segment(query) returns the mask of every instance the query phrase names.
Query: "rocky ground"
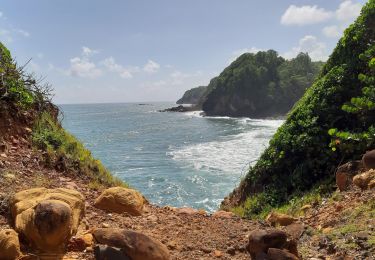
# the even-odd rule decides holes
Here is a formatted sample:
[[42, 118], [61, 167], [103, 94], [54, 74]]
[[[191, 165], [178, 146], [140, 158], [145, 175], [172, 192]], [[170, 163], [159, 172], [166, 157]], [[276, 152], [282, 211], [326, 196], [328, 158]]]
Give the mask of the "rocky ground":
[[[172, 259], [251, 259], [247, 251], [249, 236], [256, 240], [257, 233], [250, 233], [256, 230], [264, 230], [270, 228], [271, 223], [243, 219], [226, 212], [219, 212], [212, 214], [187, 208], [160, 207], [150, 204], [146, 204], [140, 216], [134, 216], [124, 213], [111, 213], [95, 207], [95, 199], [100, 196], [102, 191], [93, 189], [87, 176], [78, 176], [72, 172], [53, 169], [44, 165], [43, 153], [32, 148], [28, 139], [29, 129], [24, 130], [25, 135], [7, 138], [0, 147], [0, 229], [12, 228], [11, 218], [9, 214], [9, 199], [17, 192], [35, 187], [62, 188], [77, 190], [84, 196], [85, 209], [85, 216], [81, 222], [85, 225], [81, 234], [91, 233], [94, 228], [119, 228], [136, 231], [146, 235], [164, 244], [168, 249]], [[303, 210], [304, 214], [292, 219], [288, 226], [279, 228], [284, 230], [298, 242], [298, 249], [300, 257], [304, 259], [373, 259], [375, 242], [374, 231], [375, 224], [374, 215], [375, 196], [373, 190], [361, 190], [357, 188], [352, 188], [347, 191], [335, 193], [334, 197], [325, 200], [321, 203], [316, 205], [306, 205]], [[68, 251], [65, 255], [65, 259], [95, 259], [92, 247], [82, 247], [75, 245], [74, 236], [68, 246]], [[21, 248], [24, 254], [29, 254], [29, 258], [22, 259], [39, 259], [31, 257], [37, 252], [21, 237]], [[278, 217], [284, 218], [276, 215], [274, 224], [278, 222]]]

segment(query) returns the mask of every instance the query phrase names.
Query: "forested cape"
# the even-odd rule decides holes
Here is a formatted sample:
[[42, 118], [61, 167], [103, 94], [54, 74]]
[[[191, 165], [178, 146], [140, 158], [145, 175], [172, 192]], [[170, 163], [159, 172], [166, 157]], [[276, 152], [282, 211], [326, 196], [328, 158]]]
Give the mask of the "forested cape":
[[251, 216], [260, 212], [262, 208], [276, 206], [288, 200], [291, 195], [307, 190], [320, 181], [334, 176], [335, 170], [341, 163], [354, 159], [358, 159], [366, 150], [375, 148], [375, 57], [375, 0], [370, 0], [362, 9], [361, 14], [353, 24], [347, 29], [323, 68], [318, 78], [298, 102], [288, 116], [284, 124], [279, 128], [255, 166], [250, 168], [247, 174], [238, 187], [223, 203], [223, 208], [242, 205], [246, 216]]
[[300, 53], [297, 57], [290, 60], [286, 60], [273, 50], [261, 51], [255, 54], [251, 53], [246, 53], [242, 55], [229, 65], [219, 76], [212, 79], [207, 87], [199, 87], [186, 91], [183, 97], [176, 103], [190, 103], [197, 104], [198, 108], [203, 110], [207, 115], [228, 116], [245, 116], [255, 118], [267, 117], [285, 115], [313, 82], [321, 68], [323, 64], [322, 62], [313, 62], [307, 53]]

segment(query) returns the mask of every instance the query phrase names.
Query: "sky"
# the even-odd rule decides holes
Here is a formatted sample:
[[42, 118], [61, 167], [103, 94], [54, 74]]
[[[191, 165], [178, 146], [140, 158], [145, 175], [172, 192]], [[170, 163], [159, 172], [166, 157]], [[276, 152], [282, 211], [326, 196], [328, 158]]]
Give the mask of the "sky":
[[113, 0], [109, 1], [91, 0], [35, 0], [31, 1], [15, 0], [2, 0], [0, 7], [0, 41], [10, 49], [18, 64], [24, 64], [31, 59], [26, 68], [51, 83], [55, 91], [54, 101], [59, 104], [78, 103], [176, 101], [188, 89], [202, 85], [206, 85], [237, 57], [243, 53], [274, 49], [282, 56], [288, 59], [295, 57], [300, 52], [308, 52], [313, 60], [326, 60], [342, 35], [344, 29], [356, 19], [365, 0], [192, 0]]

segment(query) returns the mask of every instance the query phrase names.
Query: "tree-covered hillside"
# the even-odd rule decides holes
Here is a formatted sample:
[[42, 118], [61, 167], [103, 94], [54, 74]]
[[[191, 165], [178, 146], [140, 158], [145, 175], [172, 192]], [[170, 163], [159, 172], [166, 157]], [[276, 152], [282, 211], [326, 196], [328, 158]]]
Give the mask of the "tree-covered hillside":
[[250, 53], [246, 53], [242, 55], [229, 66], [217, 77], [212, 80], [208, 86], [204, 98], [201, 100], [202, 108], [207, 115], [234, 116], [244, 116], [256, 118], [285, 115], [313, 82], [322, 66], [323, 62], [312, 62], [307, 53], [300, 53], [296, 58], [289, 60], [283, 58], [274, 50], [262, 51], [255, 54]]
[[175, 103], [180, 104], [198, 104], [201, 99], [203, 96], [206, 90], [206, 86], [198, 86], [200, 87], [193, 88], [189, 90], [186, 91], [182, 97]]
[[[289, 114], [287, 120], [278, 130], [270, 142], [269, 146], [260, 158], [256, 165], [250, 169], [247, 175], [240, 185], [222, 205], [228, 207], [242, 205], [245, 215], [250, 216], [258, 213], [267, 206], [275, 206], [287, 200], [291, 194], [307, 190], [320, 181], [334, 176], [334, 171], [341, 162], [359, 158], [368, 149], [375, 148], [374, 134], [375, 120], [373, 113], [374, 106], [375, 70], [375, 0], [370, 0], [363, 8], [361, 14], [357, 19], [345, 32], [322, 70], [319, 77]], [[361, 137], [357, 135], [351, 133], [361, 133]]]

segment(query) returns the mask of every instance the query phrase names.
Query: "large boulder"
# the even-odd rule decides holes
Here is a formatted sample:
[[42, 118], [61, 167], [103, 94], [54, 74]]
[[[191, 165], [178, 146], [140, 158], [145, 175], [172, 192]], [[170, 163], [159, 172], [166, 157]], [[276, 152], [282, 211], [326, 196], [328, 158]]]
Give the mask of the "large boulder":
[[372, 169], [368, 171], [354, 176], [353, 181], [354, 184], [363, 190], [370, 188], [371, 188], [372, 184], [370, 184], [375, 178], [375, 170]]
[[137, 191], [135, 190], [122, 187], [114, 187], [104, 190], [103, 192], [95, 201], [95, 207], [108, 211], [118, 213], [126, 213], [137, 216], [142, 214], [145, 201], [144, 197]]
[[[166, 246], [159, 242], [141, 233], [126, 230], [122, 229], [110, 228], [101, 228], [93, 230], [93, 235], [96, 241], [100, 244], [109, 246], [114, 248], [118, 248], [126, 254], [130, 259], [135, 260], [166, 260], [170, 259], [170, 255], [168, 250]], [[114, 250], [110, 250], [111, 252]]]
[[283, 231], [275, 229], [263, 230], [256, 229], [249, 234], [249, 240], [247, 246], [247, 251], [251, 254], [252, 259], [256, 259], [257, 256], [263, 254], [267, 254], [269, 248], [277, 248], [281, 249], [287, 246], [287, 234]]
[[286, 214], [274, 212], [272, 212], [266, 217], [266, 221], [268, 222], [273, 226], [279, 225], [282, 226], [286, 226], [291, 224], [298, 220], [297, 219], [293, 217]]
[[367, 170], [368, 169], [375, 169], [375, 150], [370, 150], [372, 151], [368, 151], [363, 155], [362, 160], [363, 163]]
[[293, 254], [289, 252], [286, 250], [279, 249], [275, 248], [270, 248], [268, 249], [267, 258], [269, 260], [298, 260], [299, 258]]
[[355, 175], [365, 170], [365, 168], [362, 162], [363, 161], [352, 161], [342, 165], [337, 169], [336, 174], [336, 183], [340, 191], [344, 191], [348, 189], [352, 183], [352, 180]]
[[64, 250], [67, 243], [72, 235], [76, 233], [81, 219], [84, 214], [85, 207], [83, 195], [77, 191], [65, 189], [56, 189], [36, 188], [22, 191], [14, 195], [11, 204], [11, 210], [15, 228], [17, 232], [21, 234], [34, 246], [43, 252], [59, 252]]
[[18, 259], [21, 255], [19, 240], [17, 232], [16, 232], [12, 229], [6, 229], [4, 230], [0, 230], [0, 259], [3, 260], [11, 260]]

